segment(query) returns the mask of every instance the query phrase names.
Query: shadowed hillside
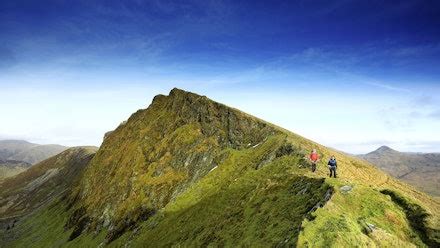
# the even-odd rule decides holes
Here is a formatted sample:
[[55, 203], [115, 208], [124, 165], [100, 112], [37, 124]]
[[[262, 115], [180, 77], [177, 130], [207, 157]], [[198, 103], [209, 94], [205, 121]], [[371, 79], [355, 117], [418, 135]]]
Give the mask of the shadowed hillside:
[[6, 179], [0, 183], [0, 218], [20, 216], [30, 212], [34, 209], [55, 198], [70, 188], [73, 182], [78, 176], [93, 156], [97, 148], [89, 147], [76, 147], [71, 148], [32, 167], [24, 172], [12, 177]]
[[440, 153], [410, 153], [397, 151], [385, 146], [382, 146], [376, 150], [367, 154], [358, 156], [376, 165], [391, 175], [416, 187], [434, 196], [440, 196]]
[[[440, 203], [407, 185], [392, 178], [365, 161], [327, 148], [269, 123], [199, 95], [173, 88], [168, 96], [157, 95], [148, 108], [138, 111], [116, 129], [106, 135], [103, 144], [70, 190], [68, 197], [55, 199], [48, 207], [39, 209], [23, 219], [7, 232], [9, 239], [5, 244], [18, 247], [95, 247], [99, 246], [120, 247], [171, 247], [240, 246], [265, 247], [269, 246], [330, 247], [358, 246], [363, 247], [422, 247], [439, 245]], [[323, 158], [316, 173], [310, 172], [305, 154], [316, 147]], [[339, 162], [339, 178], [328, 178], [325, 160], [334, 154]], [[40, 225], [48, 227], [41, 231]]]

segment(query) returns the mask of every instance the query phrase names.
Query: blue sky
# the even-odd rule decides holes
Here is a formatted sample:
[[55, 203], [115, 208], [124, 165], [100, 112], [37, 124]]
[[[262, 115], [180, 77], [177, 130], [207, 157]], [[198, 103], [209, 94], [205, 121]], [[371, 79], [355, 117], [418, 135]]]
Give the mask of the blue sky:
[[105, 132], [114, 128], [138, 109], [147, 107], [154, 95], [167, 92], [174, 87], [190, 90], [243, 110], [326, 145], [352, 153], [368, 152], [381, 145], [389, 145], [402, 151], [440, 152], [440, 4], [436, 1], [313, 1], [139, 1], [6, 1], [0, 4], [0, 138], [19, 138], [41, 143], [58, 143], [66, 145], [99, 145]]

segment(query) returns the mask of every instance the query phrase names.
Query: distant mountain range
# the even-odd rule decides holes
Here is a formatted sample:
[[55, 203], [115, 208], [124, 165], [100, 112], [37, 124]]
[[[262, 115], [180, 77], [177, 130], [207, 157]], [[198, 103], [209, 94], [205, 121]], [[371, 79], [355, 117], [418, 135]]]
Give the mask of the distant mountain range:
[[22, 172], [28, 168], [32, 165], [42, 161], [59, 153], [67, 149], [67, 147], [59, 145], [43, 145], [31, 143], [27, 141], [21, 140], [0, 140], [0, 179], [15, 175]]
[[382, 146], [376, 150], [367, 154], [358, 156], [374, 164], [391, 175], [416, 187], [434, 196], [440, 196], [440, 153], [422, 153], [400, 152], [386, 146]]

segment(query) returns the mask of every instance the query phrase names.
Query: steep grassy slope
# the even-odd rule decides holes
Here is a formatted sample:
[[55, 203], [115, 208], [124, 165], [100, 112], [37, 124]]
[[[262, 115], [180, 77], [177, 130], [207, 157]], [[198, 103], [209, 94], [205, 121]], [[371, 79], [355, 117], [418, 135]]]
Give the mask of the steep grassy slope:
[[[363, 160], [337, 152], [239, 111], [194, 94], [175, 89], [167, 96], [157, 96], [148, 109], [138, 111], [114, 131], [107, 135], [101, 147], [86, 169], [80, 181], [67, 199], [59, 199], [46, 208], [40, 209], [16, 225], [15, 238], [8, 244], [17, 247], [95, 247], [100, 246], [119, 247], [128, 246], [139, 247], [250, 246], [351, 247], [394, 247], [435, 246], [439, 244], [440, 204], [428, 196], [392, 178]], [[305, 153], [316, 147], [325, 159], [334, 154], [339, 162], [339, 178], [328, 179], [325, 161], [320, 162], [316, 174], [309, 171]], [[45, 225], [47, 229], [41, 230], [40, 225]]]
[[81, 172], [92, 157], [97, 148], [91, 147], [78, 147], [72, 148], [58, 155], [48, 159], [30, 168], [24, 172], [0, 182], [0, 218], [8, 218], [16, 216], [21, 216], [44, 204], [69, 189], [73, 182]]
[[434, 196], [440, 196], [440, 153], [406, 153], [397, 151], [385, 146], [383, 146], [378, 149], [365, 155], [358, 156], [376, 165], [391, 175], [416, 187]]

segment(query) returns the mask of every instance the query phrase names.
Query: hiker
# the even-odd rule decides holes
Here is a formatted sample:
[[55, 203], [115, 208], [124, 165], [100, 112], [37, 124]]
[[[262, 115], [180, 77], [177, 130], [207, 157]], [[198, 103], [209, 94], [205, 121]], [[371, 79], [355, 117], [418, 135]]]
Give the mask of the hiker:
[[319, 155], [316, 150], [317, 149], [313, 149], [311, 154], [309, 158], [312, 164], [311, 168], [312, 172], [315, 172], [316, 168], [316, 164], [319, 160]]
[[330, 176], [331, 178], [333, 174], [334, 178], [336, 178], [336, 176], [337, 162], [335, 156], [332, 155], [329, 161], [328, 160], [328, 165], [330, 172]]

